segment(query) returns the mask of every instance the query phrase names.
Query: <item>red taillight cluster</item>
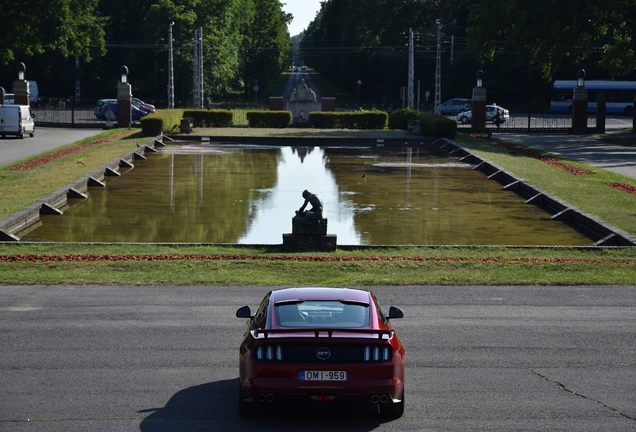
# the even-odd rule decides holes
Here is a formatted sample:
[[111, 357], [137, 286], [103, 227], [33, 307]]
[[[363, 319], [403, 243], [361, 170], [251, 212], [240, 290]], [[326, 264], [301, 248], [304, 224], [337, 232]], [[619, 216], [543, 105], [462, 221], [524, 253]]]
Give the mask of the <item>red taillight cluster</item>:
[[363, 350], [363, 362], [386, 362], [391, 360], [392, 356], [392, 348], [388, 346], [379, 346], [365, 346]]
[[283, 361], [283, 349], [282, 345], [261, 345], [256, 348], [255, 353], [256, 359], [260, 361]]

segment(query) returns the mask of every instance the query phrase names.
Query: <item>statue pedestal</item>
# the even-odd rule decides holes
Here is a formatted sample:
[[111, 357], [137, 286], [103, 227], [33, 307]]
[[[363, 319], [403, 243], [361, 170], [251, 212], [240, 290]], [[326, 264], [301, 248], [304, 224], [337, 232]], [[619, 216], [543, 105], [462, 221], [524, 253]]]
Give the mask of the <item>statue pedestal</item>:
[[336, 251], [337, 235], [327, 235], [327, 218], [314, 219], [309, 217], [299, 217], [297, 216], [292, 219], [292, 234], [283, 234], [283, 251], [290, 252], [309, 252], [313, 251], [326, 252], [331, 252]]

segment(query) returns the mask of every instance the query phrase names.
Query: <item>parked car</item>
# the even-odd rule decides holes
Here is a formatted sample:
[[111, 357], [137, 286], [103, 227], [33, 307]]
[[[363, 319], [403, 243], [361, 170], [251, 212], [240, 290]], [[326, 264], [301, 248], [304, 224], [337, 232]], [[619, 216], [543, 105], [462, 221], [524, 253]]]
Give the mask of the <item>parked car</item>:
[[368, 291], [340, 288], [289, 288], [269, 292], [264, 298], [254, 316], [247, 305], [237, 310], [236, 317], [248, 319], [244, 339], [240, 347], [240, 384], [238, 405], [241, 415], [250, 415], [268, 404], [284, 402], [290, 399], [319, 403], [330, 402], [340, 403], [358, 400], [370, 405], [381, 415], [388, 418], [401, 417], [404, 411], [404, 367], [405, 349], [390, 321], [404, 316], [400, 309], [391, 307], [385, 316], [374, 295]]
[[[486, 121], [494, 122], [498, 112], [499, 114], [499, 124], [503, 123], [510, 118], [509, 110], [495, 104], [491, 105], [486, 105]], [[466, 110], [468, 111], [460, 112], [456, 117], [457, 121], [463, 124], [470, 124], [472, 121], [472, 110]]]
[[440, 106], [440, 110], [442, 115], [456, 115], [461, 112], [471, 109], [471, 100], [464, 98], [453, 98], [443, 102]]
[[21, 139], [27, 134], [32, 137], [34, 136], [35, 128], [34, 119], [31, 113], [29, 106], [25, 105], [0, 105], [0, 135], [3, 139], [7, 135], [14, 135]]
[[[97, 118], [103, 120], [115, 121], [117, 118], [117, 99], [100, 99], [94, 109], [94, 113]], [[141, 109], [140, 105], [132, 101], [131, 104], [132, 116], [132, 120], [135, 121], [139, 120], [150, 112], [145, 110]]]
[[7, 105], [11, 105], [15, 104], [15, 95], [12, 93], [5, 93], [3, 103]]
[[156, 111], [156, 109], [154, 105], [145, 102], [137, 98], [132, 97], [132, 104], [136, 107], [148, 113], [152, 113]]

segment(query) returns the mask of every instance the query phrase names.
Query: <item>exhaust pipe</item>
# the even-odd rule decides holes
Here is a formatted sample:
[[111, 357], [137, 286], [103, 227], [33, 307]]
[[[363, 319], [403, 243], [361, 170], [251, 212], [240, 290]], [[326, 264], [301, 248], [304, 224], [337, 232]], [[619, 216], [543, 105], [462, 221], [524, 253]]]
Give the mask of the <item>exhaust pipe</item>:
[[375, 405], [379, 404], [380, 398], [379, 396], [374, 394], [374, 395], [371, 396], [371, 403]]
[[380, 401], [382, 404], [386, 404], [387, 403], [389, 399], [387, 395], [386, 394], [382, 394], [380, 397]]
[[273, 394], [268, 394], [267, 397], [267, 402], [269, 403], [273, 403], [275, 399], [275, 395]]

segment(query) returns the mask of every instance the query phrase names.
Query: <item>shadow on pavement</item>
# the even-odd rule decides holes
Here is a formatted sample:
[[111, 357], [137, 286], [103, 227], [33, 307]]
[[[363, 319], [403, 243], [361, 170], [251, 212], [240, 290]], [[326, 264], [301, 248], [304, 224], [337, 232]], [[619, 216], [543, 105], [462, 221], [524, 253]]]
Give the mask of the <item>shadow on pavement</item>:
[[150, 413], [141, 423], [140, 428], [141, 432], [168, 432], [237, 431], [269, 430], [276, 431], [319, 431], [370, 431], [380, 426], [381, 422], [374, 414], [360, 407], [353, 411], [351, 407], [325, 406], [318, 406], [314, 404], [293, 405], [293, 407], [277, 407], [254, 418], [244, 419], [239, 416], [237, 404], [238, 392], [238, 378], [213, 382], [184, 389], [173, 395], [163, 408], [140, 409], [138, 413]]

